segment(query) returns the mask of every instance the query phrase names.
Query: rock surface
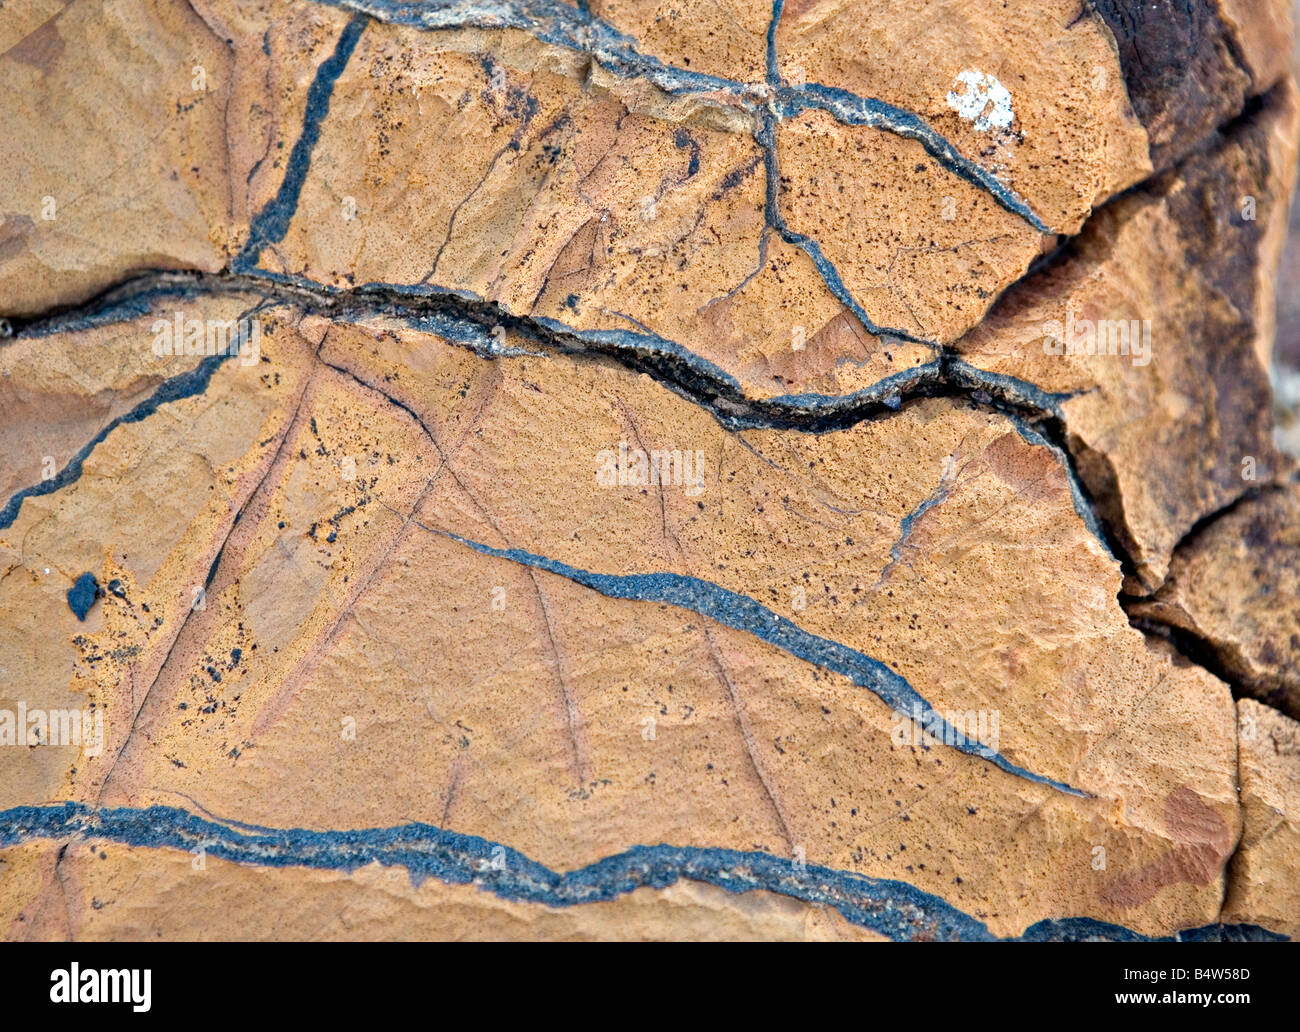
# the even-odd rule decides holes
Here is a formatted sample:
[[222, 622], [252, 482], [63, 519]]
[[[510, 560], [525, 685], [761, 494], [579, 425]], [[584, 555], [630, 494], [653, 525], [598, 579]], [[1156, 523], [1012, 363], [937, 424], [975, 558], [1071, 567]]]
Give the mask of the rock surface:
[[985, 322], [954, 346], [966, 361], [992, 373], [1016, 377], [1049, 393], [1058, 408], [1080, 474], [1134, 568], [1129, 573], [1129, 590], [1145, 595], [1162, 584], [1172, 550], [1199, 521], [1221, 510], [1250, 488], [1286, 477], [1293, 467], [1274, 447], [1268, 397], [1275, 265], [1295, 173], [1296, 98], [1289, 84], [1268, 95], [1255, 117], [1203, 142], [1203, 150], [1101, 210], [1055, 261], [1011, 288]]
[[1242, 693], [1295, 713], [1297, 498], [1290, 461], [1274, 448], [1267, 401], [1275, 268], [1287, 220], [1300, 116], [1277, 46], [1290, 46], [1285, 4], [1033, 5], [801, 2], [428, 4], [131, 0], [116, 6], [18, 4], [0, 73], [17, 100], [0, 115], [0, 180], [20, 202], [0, 221], [0, 443], [0, 764], [0, 918], [8, 938], [1000, 938], [1265, 937], [1297, 934], [1295, 810], [1294, 724]]
[[1224, 921], [1265, 925], [1294, 938], [1300, 935], [1300, 902], [1296, 879], [1291, 875], [1300, 861], [1300, 832], [1295, 817], [1300, 801], [1296, 796], [1300, 778], [1300, 724], [1255, 700], [1245, 699], [1238, 702], [1240, 736], [1239, 775], [1244, 820], [1243, 837], [1234, 856], [1224, 911]]
[[1293, 485], [1247, 497], [1192, 536], [1176, 552], [1168, 579], [1153, 596], [1129, 607], [1135, 617], [1167, 626], [1184, 637], [1184, 646], [1244, 692], [1293, 717], [1300, 718], [1300, 489]]

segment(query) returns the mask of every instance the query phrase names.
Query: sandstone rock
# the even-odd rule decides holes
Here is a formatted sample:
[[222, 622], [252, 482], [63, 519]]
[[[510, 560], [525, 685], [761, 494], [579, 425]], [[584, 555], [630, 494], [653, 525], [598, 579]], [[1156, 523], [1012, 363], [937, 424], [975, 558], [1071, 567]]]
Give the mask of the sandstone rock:
[[1291, 464], [1275, 450], [1268, 406], [1268, 357], [1272, 339], [1273, 266], [1295, 172], [1296, 101], [1290, 87], [1269, 96], [1259, 115], [1238, 125], [1206, 150], [1098, 212], [1057, 261], [1010, 290], [986, 322], [954, 346], [967, 362], [1033, 384], [1054, 397], [1081, 475], [1132, 564], [1129, 588], [1147, 594], [1163, 581], [1172, 549], [1197, 521], [1225, 507], [1253, 486], [1285, 476]]
[[1294, 938], [1300, 934], [1300, 906], [1295, 878], [1289, 872], [1294, 872], [1300, 847], [1300, 835], [1297, 831], [1297, 786], [1300, 782], [1300, 725], [1266, 706], [1248, 699], [1238, 702], [1240, 734], [1239, 771], [1244, 820], [1242, 839], [1232, 861], [1223, 915], [1224, 921], [1266, 925]]
[[[90, 377], [99, 368], [108, 373], [107, 384], [91, 383], [90, 396], [111, 389], [118, 368], [145, 368], [163, 383], [132, 409], [104, 424], [84, 456], [60, 450], [59, 407], [48, 407], [56, 425], [36, 441], [61, 464], [57, 475], [14, 494], [0, 516], [7, 621], [0, 654], [0, 669], [11, 714], [18, 701], [27, 700], [33, 708], [114, 707], [105, 717], [105, 749], [114, 748], [112, 734], [127, 732], [115, 710], [124, 698], [127, 712], [140, 701], [187, 612], [201, 597], [205, 576], [237, 516], [282, 441], [299, 375], [289, 365], [270, 373], [241, 359], [157, 357], [152, 352], [151, 317], [148, 321], [87, 328], [70, 337], [33, 337], [34, 345], [75, 361], [82, 352], [95, 356], [83, 372]], [[4, 806], [54, 798], [67, 775], [67, 756], [55, 748], [5, 752]], [[109, 591], [75, 630], [42, 644], [43, 619], [51, 612], [70, 615], [66, 592], [83, 572], [93, 572], [102, 586], [117, 583], [120, 595]], [[30, 365], [24, 375], [24, 341], [0, 348], [0, 360], [11, 381], [21, 376], [32, 393], [56, 399], [66, 386], [54, 365], [48, 384]], [[206, 316], [225, 319], [255, 306], [256, 299], [217, 299], [203, 306]], [[154, 593], [139, 606], [129, 604], [136, 578], [148, 581]], [[260, 341], [265, 353], [274, 354], [280, 335], [270, 326]], [[90, 688], [99, 677], [112, 686], [112, 699]], [[125, 606], [103, 624], [109, 602]], [[83, 634], [103, 630], [102, 649]], [[170, 321], [173, 312], [160, 307], [163, 320]], [[116, 523], [110, 541], [103, 531]], [[301, 344], [295, 334], [284, 346]]]
[[[32, 0], [8, 21], [0, 72], [17, 99], [3, 114], [0, 178], [15, 201], [0, 229], [0, 444], [0, 743], [0, 916], [7, 938], [1218, 938], [1279, 936], [1298, 927], [1289, 818], [1286, 718], [1233, 695], [1289, 699], [1294, 615], [1291, 465], [1273, 446], [1267, 402], [1274, 284], [1300, 133], [1294, 89], [1274, 53], [1291, 32], [1284, 4], [950, 4], [445, 2], [196, 0], [183, 11], [154, 0], [53, 9]], [[1051, 353], [1081, 322], [1138, 324], [1142, 354]]]
[[[79, 759], [45, 795], [113, 806], [177, 805], [274, 828], [382, 827], [419, 819], [509, 845], [552, 870], [575, 870], [645, 842], [766, 854], [911, 884], [1005, 937], [1052, 918], [1084, 916], [1156, 935], [1216, 921], [1222, 864], [1237, 839], [1231, 701], [1220, 683], [1144, 641], [1115, 602], [1119, 569], [1080, 515], [1060, 454], [1007, 418], [935, 399], [834, 434], [774, 430], [726, 431], [702, 408], [611, 362], [518, 352], [489, 360], [426, 333], [283, 314], [252, 369], [226, 363], [204, 396], [209, 404], [254, 390], [279, 403], [246, 463], [262, 476], [216, 556], [185, 541], [166, 557], [112, 544], [124, 515], [110, 504], [75, 517], [85, 544], [34, 535], [43, 513], [26, 502], [7, 534], [22, 545], [22, 564], [0, 585], [39, 623], [74, 620], [57, 590], [38, 595], [27, 563], [92, 568], [123, 583], [125, 597], [105, 596], [74, 642], [78, 684], [107, 710], [104, 752]], [[897, 732], [911, 706], [984, 717], [998, 743], [991, 758]], [[619, 446], [692, 464], [656, 488], [597, 479]], [[206, 604], [187, 613], [189, 593], [147, 573], [187, 564]], [[49, 498], [66, 507], [103, 497], [90, 473]], [[1017, 852], [1014, 906], [1005, 894], [1006, 869], [987, 858]], [[152, 618], [184, 622], [168, 642], [142, 614]], [[152, 313], [136, 321], [137, 348], [146, 344]], [[96, 452], [102, 464], [120, 447], [112, 433]]]
[[139, 270], [166, 268], [212, 271], [223, 269], [247, 234], [251, 207], [279, 186], [303, 120], [309, 85], [346, 18], [318, 5], [298, 4], [272, 18], [273, 5], [184, 5], [142, 0], [126, 4], [10, 5], [27, 14], [29, 30], [0, 53], [0, 81], [9, 100], [0, 113], [0, 176], [8, 189], [0, 229], [0, 312], [28, 316], [86, 299]]
[[[695, 940], [880, 940], [882, 936], [851, 923], [830, 907], [805, 904], [783, 895], [754, 891], [739, 895], [695, 881], [683, 881], [662, 890], [643, 888], [615, 899], [564, 908], [504, 900], [473, 887], [428, 879], [416, 885], [403, 870], [367, 867], [351, 873], [250, 866], [204, 856], [201, 870], [195, 870], [196, 855], [180, 849], [138, 849], [112, 841], [76, 842], [58, 862], [53, 847], [29, 845], [0, 852], [0, 871], [32, 894], [11, 890], [0, 916], [9, 940], [70, 939], [81, 941], [168, 939], [235, 940], [588, 940], [616, 938], [629, 941], [689, 938]], [[286, 910], [266, 906], [266, 899], [291, 899], [295, 904]], [[141, 882], [153, 887], [147, 897], [137, 891]]]
[[[1104, 19], [1067, 0], [1021, 5], [963, 2], [945, 5], [940, 17], [935, 5], [894, 1], [861, 5], [847, 0], [790, 0], [782, 5], [775, 41], [779, 71], [786, 82], [818, 84], [861, 97], [875, 98], [921, 116], [962, 154], [996, 172], [1055, 232], [1076, 233], [1091, 207], [1146, 176], [1151, 171], [1147, 135], [1134, 114], [1124, 88], [1124, 69]], [[941, 201], [945, 190], [932, 184], [925, 192]], [[963, 223], [968, 223], [967, 203], [959, 203]], [[1024, 45], [1031, 39], [1044, 41], [1042, 46]], [[900, 184], [891, 176], [891, 191]]]
[[1090, 5], [1113, 32], [1132, 105], [1149, 135], [1152, 161], [1160, 169], [1192, 150], [1209, 133], [1240, 113], [1249, 97], [1263, 93], [1287, 75], [1287, 55], [1293, 30], [1291, 5], [1282, 0], [1248, 3], [1243, 0], [1200, 0], [1133, 5], [1117, 0], [1099, 0]]
[[1205, 661], [1245, 692], [1293, 716], [1300, 716], [1300, 491], [1291, 486], [1250, 496], [1194, 533], [1176, 552], [1167, 580], [1152, 598], [1129, 608], [1136, 617], [1168, 626], [1187, 637], [1185, 647], [1205, 657]]

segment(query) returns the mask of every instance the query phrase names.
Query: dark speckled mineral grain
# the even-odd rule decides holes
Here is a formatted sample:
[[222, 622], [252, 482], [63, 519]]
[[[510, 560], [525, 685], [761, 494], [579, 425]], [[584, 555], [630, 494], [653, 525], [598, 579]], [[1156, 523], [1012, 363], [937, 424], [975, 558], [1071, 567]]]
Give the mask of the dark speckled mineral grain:
[[99, 591], [99, 586], [97, 580], [91, 572], [84, 572], [77, 579], [73, 586], [67, 593], [69, 607], [79, 620], [84, 621], [87, 614], [97, 598]]

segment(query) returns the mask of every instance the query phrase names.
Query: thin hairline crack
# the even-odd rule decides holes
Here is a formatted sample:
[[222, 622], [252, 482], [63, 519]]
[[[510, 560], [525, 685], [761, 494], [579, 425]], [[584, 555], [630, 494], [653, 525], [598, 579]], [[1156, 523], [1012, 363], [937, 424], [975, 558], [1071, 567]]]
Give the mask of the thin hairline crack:
[[1052, 232], [1026, 201], [983, 166], [961, 154], [957, 148], [916, 113], [876, 99], [818, 83], [787, 84], [778, 74], [775, 35], [784, 0], [774, 4], [772, 21], [767, 33], [767, 65], [765, 82], [746, 82], [676, 67], [637, 49], [636, 40], [583, 9], [554, 0], [441, 0], [417, 6], [392, 0], [311, 0], [321, 4], [362, 14], [378, 21], [432, 31], [467, 29], [513, 29], [525, 32], [541, 42], [582, 53], [619, 78], [645, 80], [668, 95], [690, 99], [710, 108], [740, 108], [761, 119], [787, 120], [810, 110], [823, 111], [842, 124], [875, 128], [917, 142], [946, 170], [973, 184], [1044, 235]]

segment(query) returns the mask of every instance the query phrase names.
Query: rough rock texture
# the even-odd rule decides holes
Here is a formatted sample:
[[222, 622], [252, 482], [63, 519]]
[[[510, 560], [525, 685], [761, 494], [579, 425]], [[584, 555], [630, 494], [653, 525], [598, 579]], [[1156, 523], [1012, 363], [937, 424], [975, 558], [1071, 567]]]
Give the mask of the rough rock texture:
[[1294, 704], [1296, 498], [1290, 461], [1273, 446], [1267, 398], [1275, 275], [1294, 174], [1300, 109], [1275, 47], [1290, 45], [1285, 5], [1210, 4], [952, 3], [441, 3], [128, 0], [120, 4], [19, 5], [0, 49], [0, 75], [15, 98], [0, 115], [0, 179], [16, 202], [0, 224], [0, 444], [0, 744], [0, 815], [0, 917], [9, 938], [1269, 938], [1297, 928], [1296, 851], [1268, 822], [1294, 820], [1294, 763], [1245, 734], [1246, 716], [1282, 735], [1287, 718], [1234, 695]]
[[[1255, 116], [1205, 140], [1201, 151], [1103, 209], [1054, 261], [1007, 292], [986, 322], [954, 346], [965, 360], [983, 369], [1027, 381], [1054, 395], [1081, 475], [1133, 566], [1130, 589], [1144, 594], [1161, 585], [1172, 549], [1198, 521], [1229, 505], [1246, 489], [1284, 477], [1292, 466], [1275, 450], [1268, 404], [1268, 358], [1272, 340], [1273, 270], [1295, 171], [1293, 143], [1300, 111], [1289, 83], [1267, 96]], [[1046, 353], [1067, 351], [1086, 322], [1106, 345], [1095, 353]], [[1253, 199], [1249, 219], [1241, 211], [1246, 198]]]
[[[389, 941], [394, 939], [491, 940], [532, 939], [568, 940], [619, 939], [878, 941], [884, 937], [847, 920], [836, 911], [760, 890], [737, 894], [697, 881], [683, 881], [664, 889], [640, 888], [616, 899], [563, 908], [502, 899], [469, 885], [450, 884], [432, 879], [415, 884], [403, 870], [366, 866], [353, 873], [247, 865], [205, 856], [201, 869], [195, 869], [196, 855], [181, 849], [141, 849], [92, 838], [72, 844], [60, 859], [55, 846], [29, 845], [6, 850], [0, 871], [23, 889], [0, 900], [0, 914], [11, 939], [142, 940], [164, 939]], [[293, 900], [292, 907], [267, 906], [267, 900]], [[26, 891], [35, 902], [13, 907]], [[138, 892], [139, 884], [151, 886], [147, 896]]]
[[1293, 937], [1300, 936], [1300, 888], [1293, 874], [1300, 859], [1300, 832], [1296, 820], [1300, 779], [1300, 724], [1255, 701], [1244, 698], [1238, 704], [1240, 738], [1239, 775], [1244, 822], [1242, 839], [1234, 856], [1223, 917], [1224, 921], [1265, 925]]
[[1248, 497], [1190, 537], [1176, 552], [1168, 578], [1155, 595], [1130, 607], [1133, 616], [1171, 627], [1201, 659], [1243, 691], [1293, 717], [1300, 717], [1300, 489], [1293, 485]]

